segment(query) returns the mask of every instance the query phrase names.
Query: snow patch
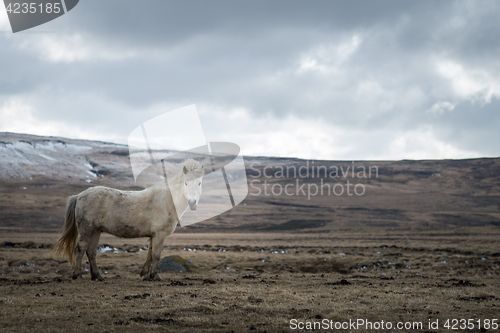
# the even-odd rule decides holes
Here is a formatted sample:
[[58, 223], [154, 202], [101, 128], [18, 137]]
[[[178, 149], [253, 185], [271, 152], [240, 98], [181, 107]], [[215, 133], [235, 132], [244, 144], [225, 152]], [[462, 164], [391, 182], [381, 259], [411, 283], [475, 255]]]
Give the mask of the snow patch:
[[[15, 150], [12, 151], [17, 155], [23, 160], [24, 164], [33, 164], [32, 162], [27, 159], [27, 158], [17, 151]], [[16, 164], [18, 163], [18, 159], [16, 159], [15, 157], [8, 162], [10, 162], [14, 164]]]
[[37, 154], [41, 157], [51, 161], [57, 161], [57, 160], [51, 157], [45, 155], [41, 153]]
[[26, 142], [22, 142], [18, 141], [14, 143], [13, 142], [13, 147], [22, 151], [30, 151], [34, 149], [34, 147], [30, 144]]
[[54, 143], [50, 141], [47, 141], [42, 144], [43, 143], [38, 143], [36, 146], [36, 148], [39, 148], [48, 150], [56, 152], [55, 151], [55, 147]]
[[85, 146], [73, 144], [66, 144], [65, 148], [74, 151], [83, 151], [92, 149], [93, 148], [89, 146]]

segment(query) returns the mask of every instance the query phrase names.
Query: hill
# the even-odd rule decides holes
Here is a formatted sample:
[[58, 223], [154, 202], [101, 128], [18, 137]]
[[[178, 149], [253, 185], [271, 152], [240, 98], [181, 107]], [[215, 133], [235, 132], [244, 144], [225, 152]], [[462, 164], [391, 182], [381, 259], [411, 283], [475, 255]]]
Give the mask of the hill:
[[[454, 226], [500, 226], [500, 158], [453, 160], [353, 161], [311, 161], [289, 158], [255, 157], [246, 156], [245, 160], [250, 193], [241, 205], [223, 214], [207, 221], [180, 229], [176, 232], [221, 232], [274, 231], [331, 232], [342, 229], [361, 230], [372, 228], [406, 228], [433, 229]], [[0, 228], [1, 232], [44, 231], [57, 231], [62, 225], [66, 198], [89, 187], [99, 185], [128, 190], [141, 190], [134, 184], [127, 146], [113, 143], [9, 133], [0, 133]]]

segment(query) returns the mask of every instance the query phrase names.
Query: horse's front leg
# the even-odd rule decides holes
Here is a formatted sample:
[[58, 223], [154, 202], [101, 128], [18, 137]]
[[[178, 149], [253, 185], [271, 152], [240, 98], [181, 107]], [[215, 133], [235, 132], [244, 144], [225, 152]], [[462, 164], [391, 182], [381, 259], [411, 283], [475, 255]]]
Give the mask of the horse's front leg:
[[151, 258], [152, 258], [151, 264], [149, 269], [149, 273], [145, 276], [144, 280], [161, 280], [158, 274], [159, 272], [159, 261], [160, 259], [164, 241], [167, 235], [167, 232], [160, 232], [154, 234], [151, 239], [152, 250], [151, 254], [152, 254]]

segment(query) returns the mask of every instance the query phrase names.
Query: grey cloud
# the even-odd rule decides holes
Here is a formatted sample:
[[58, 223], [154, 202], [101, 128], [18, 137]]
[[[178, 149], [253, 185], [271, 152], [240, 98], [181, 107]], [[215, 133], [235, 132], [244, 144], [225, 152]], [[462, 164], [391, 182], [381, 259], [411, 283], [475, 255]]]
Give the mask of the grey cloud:
[[[492, 144], [480, 145], [486, 141], [493, 142], [500, 137], [494, 126], [498, 121], [495, 110], [497, 100], [483, 107], [461, 100], [449, 100], [459, 106], [444, 115], [431, 115], [425, 112], [434, 104], [454, 97], [449, 81], [436, 74], [435, 59], [449, 59], [495, 75], [500, 73], [498, 34], [500, 27], [498, 23], [499, 5], [493, 2], [439, 1], [416, 2], [404, 1], [311, 1], [110, 1], [83, 1], [67, 15], [44, 26], [44, 30], [55, 30], [61, 38], [77, 33], [111, 50], [137, 52], [136, 56], [121, 60], [92, 59], [67, 63], [52, 63], [40, 59], [38, 54], [18, 46], [21, 40], [38, 36], [16, 36], [0, 43], [0, 54], [5, 61], [0, 62], [0, 96], [19, 94], [35, 95], [41, 100], [38, 112], [46, 119], [62, 119], [95, 126], [96, 118], [105, 123], [97, 126], [110, 130], [119, 121], [129, 127], [135, 122], [157, 114], [149, 107], [161, 103], [180, 106], [193, 103], [215, 105], [228, 109], [239, 107], [247, 109], [256, 117], [270, 113], [278, 117], [285, 117], [292, 114], [302, 118], [323, 119], [327, 122], [347, 129], [369, 131], [388, 130], [380, 146], [391, 142], [391, 131], [411, 130], [427, 125], [439, 128], [440, 138], [459, 147], [498, 155], [498, 151]], [[323, 46], [339, 46], [355, 34], [362, 38], [359, 48], [330, 74], [297, 72], [301, 56]], [[360, 87], [370, 81], [376, 85], [360, 94]], [[470, 116], [481, 113], [484, 121], [470, 122]], [[72, 99], [79, 101], [69, 113]], [[360, 145], [359, 155], [367, 154]]]
[[478, 102], [465, 102], [460, 104], [451, 112], [446, 113], [442, 116], [432, 120], [436, 127], [440, 129], [438, 137], [445, 142], [452, 142], [468, 150], [480, 150], [487, 156], [499, 156], [498, 145], [500, 141], [500, 137], [498, 129], [500, 128], [500, 100], [495, 100], [488, 104], [482, 105]]

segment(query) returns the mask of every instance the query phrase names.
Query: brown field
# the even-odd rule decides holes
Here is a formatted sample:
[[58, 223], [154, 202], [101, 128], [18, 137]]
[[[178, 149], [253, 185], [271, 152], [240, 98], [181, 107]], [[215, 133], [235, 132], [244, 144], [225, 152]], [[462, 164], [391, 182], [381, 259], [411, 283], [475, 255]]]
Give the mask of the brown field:
[[[88, 273], [76, 281], [70, 278], [70, 268], [66, 262], [49, 258], [47, 247], [55, 241], [57, 233], [5, 233], [0, 236], [0, 273], [0, 306], [1, 312], [0, 327], [2, 332], [57, 332], [61, 331], [118, 332], [170, 331], [181, 332], [241, 332], [245, 331], [268, 332], [291, 332], [290, 319], [296, 319], [301, 322], [319, 322], [325, 319], [335, 322], [363, 319], [373, 322], [423, 322], [423, 329], [402, 331], [437, 331], [428, 329], [428, 322], [439, 320], [440, 331], [449, 331], [443, 326], [447, 319], [474, 319], [475, 331], [480, 331], [475, 320], [500, 319], [500, 255], [498, 247], [499, 229], [495, 227], [452, 227], [431, 232], [414, 229], [372, 229], [316, 233], [292, 233], [288, 232], [175, 234], [167, 238], [163, 256], [177, 254], [197, 265], [186, 273], [166, 272], [161, 274], [163, 281], [153, 282], [142, 281], [137, 270], [145, 259], [145, 252], [137, 250], [146, 245], [146, 239], [120, 239], [104, 234], [99, 244], [116, 248], [117, 254], [112, 251], [97, 254], [97, 260], [106, 282], [92, 282]], [[356, 331], [367, 331], [365, 325]]]

